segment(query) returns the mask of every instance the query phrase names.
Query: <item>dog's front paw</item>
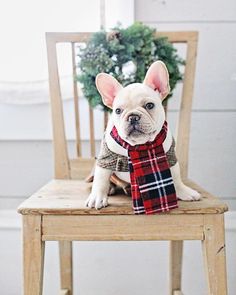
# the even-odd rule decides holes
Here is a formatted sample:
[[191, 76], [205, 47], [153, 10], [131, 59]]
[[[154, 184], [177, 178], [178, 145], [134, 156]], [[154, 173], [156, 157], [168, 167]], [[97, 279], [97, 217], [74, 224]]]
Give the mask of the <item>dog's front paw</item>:
[[195, 190], [194, 190], [184, 184], [179, 187], [176, 188], [176, 190], [177, 198], [184, 201], [197, 201], [201, 199], [201, 195]]
[[85, 202], [85, 205], [90, 208], [94, 208], [93, 207], [98, 210], [99, 209], [101, 209], [103, 207], [107, 207], [108, 205], [108, 196], [103, 197], [99, 195], [93, 194], [91, 193]]

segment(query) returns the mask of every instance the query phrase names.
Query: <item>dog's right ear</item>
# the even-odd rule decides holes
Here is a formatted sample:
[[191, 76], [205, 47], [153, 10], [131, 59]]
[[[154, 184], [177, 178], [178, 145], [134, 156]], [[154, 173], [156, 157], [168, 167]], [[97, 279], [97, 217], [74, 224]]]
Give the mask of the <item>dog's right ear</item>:
[[149, 68], [146, 74], [144, 81], [144, 83], [155, 91], [158, 91], [161, 99], [164, 100], [169, 93], [170, 92], [169, 79], [169, 74], [166, 65], [161, 61], [155, 61]]
[[101, 73], [96, 76], [96, 86], [98, 90], [102, 97], [103, 102], [107, 107], [112, 108], [113, 102], [118, 92], [123, 88], [121, 84], [112, 76], [108, 74], [104, 73]]

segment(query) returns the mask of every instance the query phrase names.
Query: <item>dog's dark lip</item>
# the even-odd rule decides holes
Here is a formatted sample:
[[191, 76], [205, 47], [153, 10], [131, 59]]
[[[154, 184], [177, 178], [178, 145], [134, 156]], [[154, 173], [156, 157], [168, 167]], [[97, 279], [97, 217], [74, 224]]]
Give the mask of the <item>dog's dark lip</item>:
[[136, 129], [135, 127], [129, 131], [128, 136], [130, 136], [132, 134], [136, 133], [136, 135], [143, 134], [144, 134], [144, 132], [138, 129]]

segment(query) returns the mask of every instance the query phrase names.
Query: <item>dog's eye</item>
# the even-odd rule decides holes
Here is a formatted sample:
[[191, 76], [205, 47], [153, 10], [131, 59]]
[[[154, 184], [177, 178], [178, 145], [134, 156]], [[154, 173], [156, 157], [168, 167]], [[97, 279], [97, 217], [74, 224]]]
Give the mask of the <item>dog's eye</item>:
[[146, 109], [150, 110], [154, 108], [154, 103], [149, 102], [149, 104], [148, 102], [145, 106]]
[[122, 109], [121, 108], [117, 108], [116, 110], [115, 108], [115, 113], [119, 115], [120, 114], [122, 113]]

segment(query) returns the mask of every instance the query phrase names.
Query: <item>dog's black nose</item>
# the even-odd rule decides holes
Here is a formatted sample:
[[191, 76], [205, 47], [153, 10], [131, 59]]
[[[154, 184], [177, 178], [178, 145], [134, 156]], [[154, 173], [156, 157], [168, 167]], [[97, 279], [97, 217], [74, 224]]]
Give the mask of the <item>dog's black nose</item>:
[[128, 116], [128, 120], [131, 124], [132, 125], [136, 124], [140, 119], [140, 116], [136, 114], [132, 114]]

